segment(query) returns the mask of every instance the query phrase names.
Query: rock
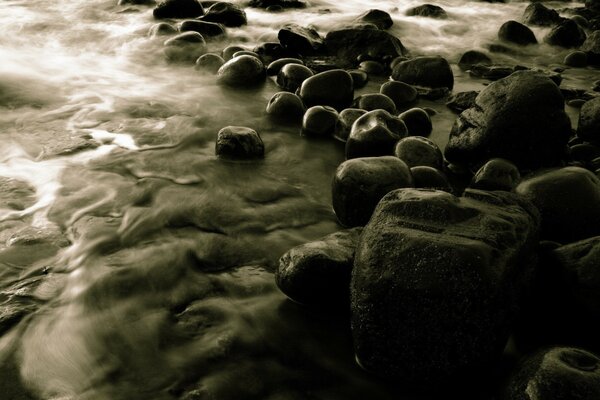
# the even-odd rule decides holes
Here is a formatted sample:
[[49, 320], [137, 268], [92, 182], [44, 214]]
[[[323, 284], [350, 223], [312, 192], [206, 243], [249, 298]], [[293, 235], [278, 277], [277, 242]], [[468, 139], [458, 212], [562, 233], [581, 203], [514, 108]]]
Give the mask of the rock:
[[515, 70], [514, 66], [508, 65], [486, 65], [478, 64], [472, 66], [469, 70], [469, 74], [474, 77], [482, 78], [494, 81], [510, 76]]
[[361, 95], [354, 100], [353, 107], [365, 110], [370, 111], [378, 109], [382, 109], [392, 114], [396, 114], [396, 107], [393, 101], [387, 96], [383, 94], [377, 93], [371, 93], [369, 94]]
[[446, 19], [448, 16], [446, 12], [443, 8], [436, 5], [428, 4], [425, 4], [408, 9], [405, 14], [408, 16], [417, 16], [434, 18], [441, 19]]
[[280, 258], [278, 267], [275, 273], [275, 278], [277, 285], [282, 292], [292, 300], [304, 305], [328, 309], [342, 306], [346, 312], [349, 306], [349, 289], [355, 248], [362, 228], [354, 228], [333, 233], [318, 240], [297, 246], [288, 251]]
[[286, 49], [301, 55], [314, 55], [323, 46], [323, 40], [315, 29], [311, 27], [303, 27], [299, 25], [290, 23], [285, 25], [279, 30], [278, 37], [281, 45]]
[[287, 63], [282, 67], [277, 75], [276, 82], [279, 87], [287, 91], [294, 92], [301, 86], [304, 81], [314, 75], [312, 71], [304, 65], [300, 64], [291, 63]]
[[365, 86], [367, 83], [369, 79], [369, 75], [365, 71], [358, 69], [354, 69], [346, 71], [351, 75], [353, 81], [353, 85], [354, 89], [359, 89]]
[[223, 128], [218, 132], [216, 144], [216, 155], [223, 158], [234, 159], [243, 159], [264, 158], [264, 145], [261, 138], [256, 131], [250, 128], [238, 126], [228, 126]]
[[453, 191], [451, 186], [447, 178], [443, 172], [438, 169], [428, 166], [416, 166], [411, 168], [410, 168], [414, 183], [415, 188], [420, 188], [440, 190], [450, 193]]
[[307, 6], [307, 2], [302, 0], [250, 0], [249, 7], [261, 8], [280, 7], [283, 9], [292, 8], [304, 8]]
[[204, 15], [204, 9], [201, 3], [197, 0], [165, 0], [160, 2], [153, 11], [153, 15], [155, 19], [176, 18], [195, 18]]
[[279, 42], [264, 42], [254, 47], [253, 51], [257, 53], [261, 58], [264, 62], [268, 64], [278, 59], [285, 58], [298, 58], [301, 56], [294, 52], [284, 48]]
[[[552, 347], [552, 348], [540, 350], [524, 359], [509, 381], [503, 400], [528, 400], [533, 398], [541, 400], [552, 400], [567, 399], [590, 400], [600, 398], [600, 359], [595, 355], [582, 349], [570, 347]], [[535, 397], [530, 396], [533, 392]]]
[[395, 104], [397, 109], [400, 110], [404, 109], [409, 106], [416, 101], [417, 97], [417, 90], [409, 84], [403, 82], [393, 81], [387, 81], [381, 85], [380, 89], [380, 93], [385, 95], [392, 99]]
[[520, 173], [517, 167], [510, 161], [500, 158], [494, 158], [485, 163], [477, 172], [473, 178], [470, 185], [471, 188], [492, 191], [498, 190], [511, 191], [515, 188], [520, 180]]
[[584, 17], [580, 15], [574, 15], [569, 18], [578, 24], [581, 28], [586, 29], [590, 28], [590, 22]]
[[262, 61], [261, 56], [256, 53], [252, 51], [246, 50], [239, 50], [241, 51], [236, 51], [231, 57], [231, 59], [244, 55], [252, 56]]
[[376, 375], [419, 386], [453, 384], [464, 380], [472, 384], [472, 379], [500, 358], [518, 309], [518, 300], [536, 259], [532, 250], [537, 241], [538, 220], [534, 206], [515, 195], [507, 192], [488, 192], [469, 189], [460, 198], [443, 191], [420, 189], [399, 189], [389, 193], [381, 200], [363, 231], [356, 250], [351, 286], [352, 331], [356, 358], [363, 368]]
[[482, 52], [474, 50], [469, 50], [462, 55], [458, 63], [460, 69], [465, 70], [469, 70], [472, 66], [477, 65], [488, 65], [492, 64], [492, 60], [489, 56]]
[[360, 55], [369, 55], [372, 59], [379, 60], [400, 56], [405, 54], [406, 50], [399, 39], [387, 32], [375, 28], [371, 29], [367, 29], [359, 27], [350, 27], [342, 29], [330, 31], [325, 37], [324, 42], [328, 53], [336, 57], [341, 67], [348, 68], [354, 67], [357, 59]]
[[411, 136], [421, 136], [425, 137], [429, 136], [432, 131], [432, 123], [428, 113], [424, 110], [420, 108], [412, 108], [400, 114], [399, 117], [405, 124], [408, 130], [408, 134]]
[[370, 60], [366, 61], [362, 61], [359, 65], [359, 69], [367, 73], [368, 75], [373, 76], [381, 76], [385, 75], [386, 71], [385, 66], [381, 64], [382, 63], [375, 61]]
[[219, 24], [215, 23], [202, 21], [198, 20], [187, 20], [183, 21], [180, 27], [180, 31], [183, 32], [191, 31], [200, 33], [204, 36], [210, 37], [214, 37], [218, 36], [225, 35], [225, 30], [223, 26]]
[[304, 65], [304, 63], [302, 60], [295, 58], [281, 58], [270, 63], [268, 66], [266, 71], [268, 76], [276, 76], [283, 67], [287, 64], [292, 64], [290, 63]]
[[379, 29], [384, 30], [388, 29], [393, 25], [393, 21], [389, 13], [378, 9], [370, 9], [359, 16], [355, 20], [356, 22], [363, 23], [367, 23], [375, 25]]
[[421, 56], [405, 61], [401, 62], [393, 68], [391, 78], [396, 81], [401, 81], [408, 84], [433, 88], [445, 88], [452, 90], [454, 83], [454, 79], [452, 71], [446, 59], [438, 56]]
[[217, 73], [217, 83], [235, 87], [252, 86], [264, 82], [266, 75], [264, 66], [258, 58], [248, 55], [243, 55], [238, 57], [233, 58], [220, 67]]
[[583, 143], [581, 144], [576, 144], [570, 147], [569, 154], [572, 161], [580, 162], [584, 165], [590, 165], [596, 158], [600, 157], [600, 146], [597, 146], [590, 143]]
[[218, 23], [228, 27], [239, 27], [247, 24], [247, 17], [245, 11], [238, 5], [228, 2], [216, 2], [207, 9], [205, 15], [201, 17], [202, 21]]
[[356, 120], [368, 111], [361, 109], [351, 108], [347, 108], [339, 113], [338, 121], [335, 130], [333, 137], [345, 143], [349, 136], [351, 129], [353, 125]]
[[582, 28], [577, 25], [573, 20], [567, 19], [552, 29], [544, 38], [545, 42], [551, 45], [567, 48], [571, 48], [578, 47], [583, 44], [586, 38], [586, 35]]
[[514, 20], [511, 20], [504, 23], [500, 28], [498, 34], [499, 39], [512, 43], [519, 45], [529, 45], [538, 43], [533, 32], [526, 26]]
[[600, 30], [596, 30], [590, 34], [582, 45], [581, 44], [580, 50], [586, 52], [588, 56], [588, 60], [590, 64], [596, 65], [600, 65]]
[[148, 31], [148, 36], [153, 37], [170, 35], [178, 33], [177, 28], [170, 24], [165, 22], [155, 23]]
[[577, 136], [592, 143], [600, 144], [600, 96], [588, 101], [581, 107], [578, 123]]
[[164, 50], [166, 58], [170, 61], [175, 62], [193, 62], [206, 52], [206, 43], [202, 35], [196, 32], [184, 32], [169, 39], [164, 42]]
[[571, 134], [571, 125], [568, 117], [564, 111], [564, 100], [558, 87], [543, 74], [531, 71], [518, 71], [508, 77], [494, 82], [481, 91], [475, 101], [476, 105], [461, 113], [452, 128], [445, 152], [446, 159], [452, 163], [467, 165], [479, 164], [496, 157], [508, 159], [521, 168], [536, 168], [542, 166], [555, 166], [563, 157], [566, 144]]
[[337, 169], [332, 184], [332, 196], [333, 208], [339, 221], [343, 226], [350, 227], [361, 226], [366, 224], [380, 199], [390, 191], [395, 189], [413, 186], [413, 180], [409, 169], [404, 162], [395, 157], [389, 156], [375, 157], [357, 158], [343, 162]]
[[562, 19], [556, 11], [545, 6], [540, 2], [533, 2], [527, 6], [524, 12], [523, 18], [523, 22], [528, 25], [539, 26], [553, 26], [558, 24]]
[[228, 61], [232, 59], [234, 54], [240, 51], [246, 51], [247, 49], [237, 45], [232, 45], [228, 46], [222, 50], [222, 58], [226, 61]]
[[287, 92], [278, 92], [273, 95], [268, 104], [266, 110], [267, 114], [273, 117], [286, 122], [296, 122], [302, 119], [306, 109], [300, 97], [295, 94]]
[[588, 62], [588, 57], [586, 53], [582, 51], [573, 51], [565, 56], [563, 63], [568, 66], [576, 68], [583, 68], [587, 66]]
[[216, 74], [219, 69], [225, 62], [222, 57], [216, 54], [212, 53], [208, 53], [201, 56], [196, 60], [195, 67], [196, 70], [200, 70], [208, 72], [212, 74]]
[[373, 110], [365, 114], [356, 120], [352, 126], [351, 131], [346, 143], [346, 159], [362, 157], [372, 157], [389, 155], [393, 154], [395, 145], [397, 141], [407, 136], [408, 132], [406, 126], [403, 121], [384, 110]]
[[477, 91], [468, 91], [464, 92], [461, 92], [453, 94], [445, 105], [453, 111], [459, 113], [463, 112], [465, 110], [474, 106], [476, 97], [481, 93]]
[[541, 239], [567, 243], [591, 237], [600, 235], [600, 208], [596, 206], [600, 203], [600, 179], [590, 171], [579, 167], [565, 167], [565, 168], [542, 171], [525, 179], [516, 187], [515, 191], [531, 200], [539, 209], [542, 219]]
[[336, 69], [319, 73], [303, 81], [299, 94], [307, 106], [320, 105], [327, 105], [339, 110], [346, 108], [352, 103], [354, 94], [352, 78], [348, 72], [340, 69]]
[[313, 106], [308, 109], [304, 115], [302, 125], [302, 135], [314, 137], [319, 137], [323, 138], [332, 136], [338, 121], [338, 113], [334, 108], [327, 106]]
[[409, 136], [398, 141], [394, 150], [394, 155], [404, 161], [410, 168], [418, 166], [426, 166], [438, 169], [443, 168], [443, 156], [441, 151], [435, 143], [426, 138], [419, 136]]

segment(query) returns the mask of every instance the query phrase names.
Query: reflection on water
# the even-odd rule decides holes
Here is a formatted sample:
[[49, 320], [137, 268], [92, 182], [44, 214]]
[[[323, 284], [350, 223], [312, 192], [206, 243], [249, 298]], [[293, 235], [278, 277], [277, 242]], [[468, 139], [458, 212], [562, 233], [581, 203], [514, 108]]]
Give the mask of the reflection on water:
[[[300, 138], [296, 128], [275, 125], [262, 115], [268, 99], [278, 88], [271, 82], [253, 91], [224, 90], [189, 66], [168, 64], [162, 53], [162, 39], [146, 36], [153, 21], [149, 7], [116, 5], [116, 1], [6, 0], [0, 2], [0, 183], [0, 392], [9, 398], [74, 399], [399, 399], [397, 391], [359, 371], [352, 358], [348, 327], [344, 319], [310, 313], [289, 303], [275, 288], [271, 272], [279, 256], [290, 247], [340, 229], [330, 207], [331, 174], [344, 157], [339, 143]], [[215, 52], [230, 43], [252, 48], [257, 42], [275, 39], [280, 25], [293, 21], [314, 25], [322, 33], [349, 22], [368, 8], [380, 8], [394, 15], [393, 31], [413, 54], [441, 54], [455, 63], [463, 51], [489, 45], [503, 20], [518, 19], [528, 3], [515, 2], [506, 4], [445, 0], [438, 2], [451, 15], [447, 21], [405, 17], [403, 11], [421, 2], [322, 0], [303, 10], [274, 14], [247, 8], [249, 26], [229, 29], [227, 38], [208, 44]], [[259, 131], [266, 145], [266, 160], [254, 163], [223, 162], [213, 157], [216, 132], [225, 125], [247, 125]], [[496, 61], [543, 67], [561, 61], [566, 53], [542, 45], [514, 59], [496, 54]], [[422, 102], [435, 110], [433, 139], [443, 147], [455, 116], [442, 103]], [[565, 84], [584, 88], [599, 75], [593, 70], [567, 71]], [[455, 67], [457, 91], [483, 88], [484, 81], [471, 79]], [[362, 92], [375, 91], [380, 81], [373, 81]], [[536, 28], [538, 39], [546, 32]]]

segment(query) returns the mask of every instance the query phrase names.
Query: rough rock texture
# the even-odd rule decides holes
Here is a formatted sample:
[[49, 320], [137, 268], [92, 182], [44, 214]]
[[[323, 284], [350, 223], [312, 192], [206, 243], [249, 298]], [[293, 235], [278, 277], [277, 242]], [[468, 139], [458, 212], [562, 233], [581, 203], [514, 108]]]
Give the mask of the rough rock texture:
[[588, 55], [588, 61], [592, 64], [596, 65], [600, 65], [600, 30], [596, 30], [588, 36], [584, 43], [581, 45], [580, 50], [586, 52]]
[[589, 141], [593, 143], [600, 144], [600, 96], [586, 102], [581, 108], [579, 118], [577, 134], [582, 139]]
[[475, 104], [475, 100], [480, 92], [476, 91], [467, 91], [465, 92], [458, 92], [451, 96], [446, 104], [447, 107], [456, 112], [460, 113], [469, 108], [473, 107]]
[[278, 38], [282, 46], [287, 49], [302, 55], [313, 55], [320, 49], [323, 44], [323, 40], [315, 29], [311, 27], [303, 27], [297, 24], [290, 23], [283, 26], [278, 33]]
[[378, 375], [415, 384], [440, 384], [480, 370], [499, 357], [508, 338], [517, 308], [517, 299], [533, 259], [532, 248], [537, 241], [538, 217], [532, 205], [512, 193], [467, 190], [464, 197], [459, 198], [442, 191], [419, 189], [400, 189], [388, 193], [380, 202], [363, 232], [356, 251], [351, 287], [352, 331], [357, 359], [364, 368]]
[[220, 157], [234, 159], [243, 159], [262, 158], [264, 155], [264, 145], [258, 133], [254, 130], [250, 128], [239, 126], [228, 126], [223, 128], [218, 132], [215, 150], [216, 155]]
[[420, 56], [409, 60], [398, 63], [393, 69], [391, 77], [396, 81], [401, 81], [408, 84], [433, 88], [446, 88], [452, 90], [454, 83], [453, 73], [447, 60], [438, 56]]
[[559, 23], [562, 19], [556, 11], [545, 6], [540, 2], [533, 2], [527, 6], [524, 12], [523, 18], [523, 22], [528, 25], [539, 26], [553, 26]]

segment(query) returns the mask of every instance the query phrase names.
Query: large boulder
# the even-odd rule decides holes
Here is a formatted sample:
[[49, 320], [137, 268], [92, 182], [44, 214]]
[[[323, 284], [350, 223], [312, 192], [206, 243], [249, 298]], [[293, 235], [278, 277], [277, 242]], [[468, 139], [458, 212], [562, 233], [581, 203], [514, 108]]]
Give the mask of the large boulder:
[[488, 192], [469, 189], [460, 198], [443, 191], [420, 189], [401, 189], [390, 192], [381, 200], [364, 230], [356, 251], [351, 286], [352, 333], [357, 361], [368, 371], [387, 378], [415, 384], [436, 386], [463, 378], [472, 379], [500, 356], [508, 338], [518, 307], [518, 300], [535, 258], [532, 251], [537, 242], [538, 218], [533, 205], [509, 192]]
[[596, 30], [590, 34], [582, 45], [581, 44], [580, 50], [586, 52], [588, 56], [588, 60], [590, 64], [600, 65], [600, 30]]
[[217, 83], [235, 87], [252, 86], [264, 82], [266, 75], [265, 68], [262, 62], [256, 57], [249, 55], [242, 55], [231, 59], [220, 67], [217, 73]]
[[354, 97], [353, 81], [351, 75], [346, 71], [339, 69], [335, 69], [316, 74], [302, 81], [302, 83], [299, 91], [299, 95], [308, 107], [316, 105], [325, 105], [330, 106], [338, 110], [341, 110], [350, 106]]
[[492, 61], [490, 57], [486, 54], [480, 51], [474, 50], [469, 50], [462, 55], [458, 62], [460, 69], [465, 70], [469, 70], [472, 66], [477, 65], [491, 65]]
[[504, 23], [500, 28], [498, 34], [499, 39], [512, 43], [519, 45], [524, 45], [537, 44], [537, 40], [533, 32], [526, 26], [514, 20], [511, 20]]
[[393, 21], [389, 13], [378, 9], [371, 9], [366, 11], [355, 19], [355, 22], [372, 24], [378, 27], [379, 29], [384, 30], [389, 28], [393, 25]]
[[446, 19], [448, 16], [445, 10], [441, 7], [436, 5], [428, 4], [424, 4], [408, 9], [405, 14], [408, 16], [417, 16], [434, 18], [441, 19]]
[[447, 60], [438, 56], [422, 56], [401, 62], [394, 66], [391, 77], [394, 81], [401, 81], [408, 84], [432, 88], [445, 88], [452, 90], [454, 83], [454, 76]]
[[567, 19], [553, 28], [544, 38], [545, 42], [551, 45], [567, 48], [572, 48], [581, 46], [586, 41], [586, 35], [582, 28], [574, 21], [570, 19]]
[[245, 11], [238, 5], [228, 2], [216, 2], [207, 9], [205, 15], [200, 18], [204, 21], [218, 23], [228, 27], [238, 27], [247, 24], [247, 19]]
[[404, 122], [399, 118], [384, 110], [379, 109], [368, 112], [357, 119], [353, 124], [349, 135], [347, 139], [345, 151], [347, 159], [362, 157], [374, 157], [394, 154], [394, 148], [397, 142], [408, 135], [408, 131]]
[[571, 133], [570, 121], [564, 110], [564, 99], [559, 89], [552, 80], [540, 73], [529, 71], [518, 71], [489, 85], [476, 97], [474, 106], [462, 112], [452, 128], [445, 154], [448, 161], [457, 164], [480, 164], [494, 157], [506, 158], [522, 168], [533, 168], [556, 165], [562, 158]]
[[278, 33], [278, 38], [282, 46], [287, 49], [301, 55], [313, 55], [323, 46], [323, 40], [315, 29], [311, 27], [303, 27], [297, 24], [290, 23], [283, 26]]
[[523, 22], [528, 25], [539, 26], [553, 26], [559, 23], [562, 19], [556, 11], [548, 8], [540, 2], [533, 2], [527, 6], [524, 12], [523, 18]]
[[600, 97], [597, 97], [584, 103], [580, 110], [577, 134], [579, 137], [585, 140], [596, 144], [600, 144]]
[[153, 15], [155, 19], [176, 18], [195, 18], [204, 15], [204, 9], [201, 3], [197, 0], [166, 0], [159, 3], [153, 11]]

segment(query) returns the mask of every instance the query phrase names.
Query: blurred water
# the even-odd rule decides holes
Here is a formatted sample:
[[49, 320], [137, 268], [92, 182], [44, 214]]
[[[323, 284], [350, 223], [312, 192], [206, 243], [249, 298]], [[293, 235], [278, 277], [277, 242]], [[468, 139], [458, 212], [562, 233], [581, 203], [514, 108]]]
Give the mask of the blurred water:
[[[399, 399], [398, 391], [366, 375], [354, 365], [345, 316], [314, 315], [287, 302], [274, 286], [272, 272], [278, 257], [290, 247], [340, 229], [330, 207], [330, 182], [334, 170], [343, 159], [343, 146], [336, 142], [308, 140], [299, 136], [297, 128], [275, 125], [263, 116], [267, 101], [277, 89], [273, 82], [253, 91], [225, 90], [215, 85], [213, 77], [202, 75], [188, 65], [168, 64], [162, 52], [164, 38], [148, 38], [147, 31], [154, 22], [149, 7], [116, 5], [116, 0], [3, 0], [0, 4], [0, 172], [0, 391], [5, 398], [74, 399]], [[208, 44], [213, 51], [232, 43], [252, 48], [257, 42], [274, 39], [280, 26], [290, 21], [313, 25], [322, 33], [347, 23], [368, 8], [380, 8], [394, 15], [393, 31], [413, 54], [441, 54], [455, 64], [463, 50], [483, 48], [494, 41], [498, 27], [507, 19], [519, 19], [527, 3], [515, 2], [506, 4], [445, 0], [437, 2], [450, 13], [448, 21], [406, 17], [402, 13], [420, 1], [343, 1], [313, 1], [310, 8], [277, 14], [247, 8], [249, 26], [229, 29], [227, 38]], [[247, 125], [259, 131], [266, 145], [266, 160], [253, 163], [222, 162], [214, 157], [215, 133], [225, 125]], [[560, 62], [566, 53], [543, 45], [515, 59], [497, 56], [497, 61], [541, 67]], [[433, 139], [443, 146], [455, 116], [440, 102], [421, 102], [435, 109]], [[586, 89], [599, 76], [596, 70], [567, 71], [566, 84]], [[470, 78], [456, 68], [456, 90], [481, 89], [485, 82]], [[374, 80], [363, 92], [376, 90], [381, 81]], [[545, 30], [534, 30], [540, 39]]]

